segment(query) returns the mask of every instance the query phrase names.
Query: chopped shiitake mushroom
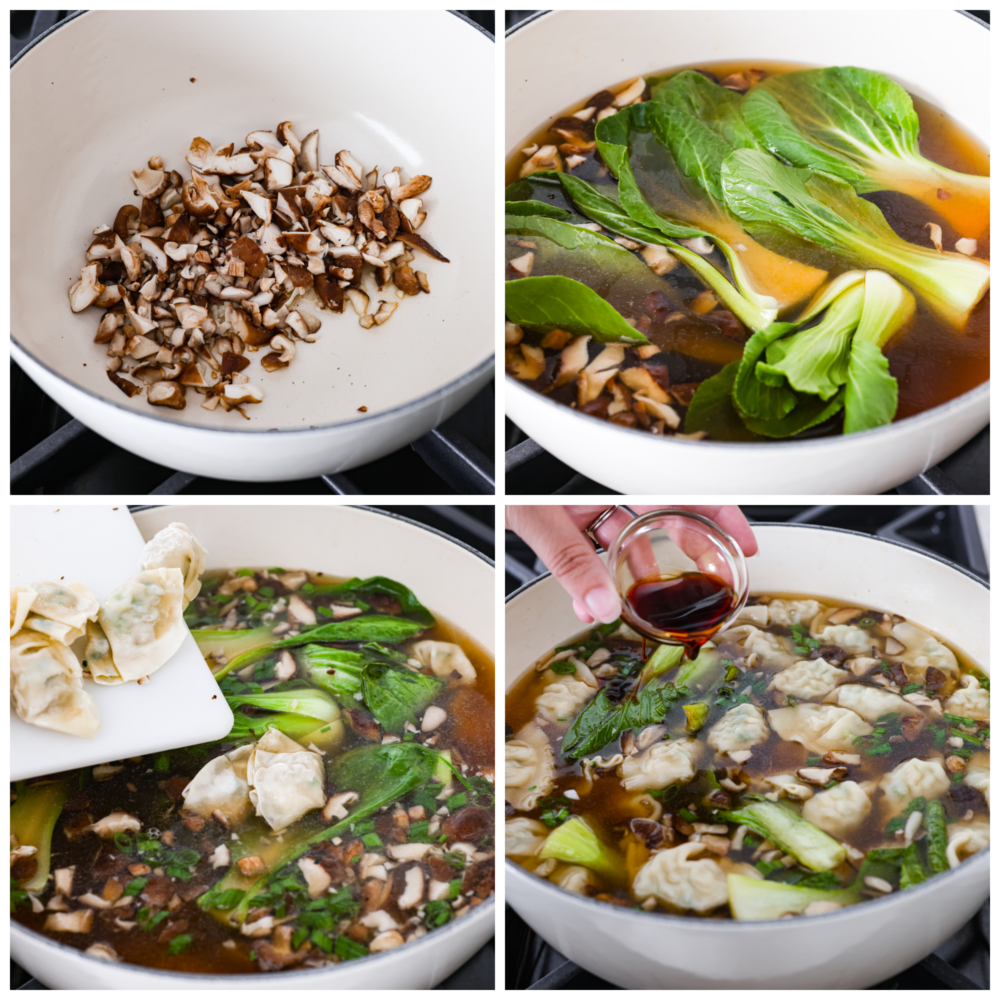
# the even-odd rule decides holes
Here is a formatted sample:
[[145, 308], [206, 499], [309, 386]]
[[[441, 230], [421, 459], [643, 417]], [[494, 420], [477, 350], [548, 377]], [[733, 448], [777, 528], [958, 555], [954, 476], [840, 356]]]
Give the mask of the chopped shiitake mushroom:
[[241, 355], [268, 347], [260, 366], [269, 373], [288, 367], [297, 355], [296, 341], [314, 342], [322, 322], [302, 305], [343, 313], [346, 296], [365, 330], [389, 321], [402, 298], [430, 292], [427, 275], [410, 267], [416, 250], [445, 263], [449, 260], [416, 232], [426, 219], [425, 195], [433, 179], [424, 173], [406, 180], [400, 167], [367, 171], [348, 149], [337, 152], [332, 165], [321, 165], [318, 130], [300, 140], [288, 120], [273, 130], [252, 131], [238, 150], [233, 143], [217, 148], [206, 138], [194, 137], [186, 156], [189, 180], [154, 156], [129, 178], [141, 205], [123, 204], [111, 225], [98, 225], [87, 250], [87, 262], [69, 290], [71, 310], [79, 312], [94, 304], [103, 310], [94, 343], [107, 344], [109, 378], [129, 397], [145, 391], [149, 404], [184, 409], [186, 386], [204, 397], [203, 408], [231, 410], [262, 401], [264, 391], [241, 372], [250, 362]]

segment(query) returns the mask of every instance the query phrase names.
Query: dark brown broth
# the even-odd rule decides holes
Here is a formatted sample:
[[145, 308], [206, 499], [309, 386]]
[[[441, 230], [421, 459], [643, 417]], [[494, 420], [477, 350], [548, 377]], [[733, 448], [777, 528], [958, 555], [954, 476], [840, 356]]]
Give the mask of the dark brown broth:
[[[961, 334], [932, 314], [918, 298], [916, 319], [890, 342], [885, 351], [892, 375], [899, 381], [899, 398], [895, 421], [950, 401], [989, 379], [989, 290], [973, 310]], [[701, 381], [742, 355], [742, 346], [723, 336], [718, 329], [696, 318], [665, 327], [655, 323], [645, 335], [664, 350], [694, 359], [694, 364], [685, 366], [681, 358], [671, 359], [671, 382]], [[979, 175], [990, 174], [990, 156], [977, 140], [933, 104], [911, 95], [920, 123], [920, 151], [925, 157], [953, 170]], [[944, 247], [953, 247], [958, 235], [946, 220], [924, 205], [896, 192], [879, 192], [865, 197], [877, 204], [896, 233], [909, 242], [929, 248], [933, 246], [925, 223], [936, 222], [941, 226]], [[692, 64], [644, 74], [647, 79], [687, 69], [707, 69], [720, 78], [755, 67], [772, 75], [813, 67], [796, 63], [741, 60]], [[583, 109], [590, 94], [554, 116], [518, 146], [505, 163], [506, 184], [514, 184], [527, 157], [520, 151], [534, 143], [549, 144], [549, 125], [555, 120]], [[831, 278], [850, 268], [818, 248], [798, 242], [794, 250], [796, 259], [829, 269]], [[567, 405], [576, 405], [575, 383], [548, 394]], [[988, 219], [975, 256], [990, 260], [990, 233]], [[689, 301], [704, 286], [692, 279], [683, 301]], [[633, 78], [605, 88], [617, 94], [632, 82]], [[598, 178], [586, 172], [590, 160], [574, 172], [594, 182]], [[631, 301], [623, 314], [631, 317], [640, 313]], [[716, 252], [711, 259], [727, 272], [723, 257]], [[536, 383], [526, 382], [541, 391], [548, 386], [544, 377]], [[824, 428], [839, 433], [839, 419]], [[672, 284], [676, 274], [687, 270], [681, 267], [667, 278]], [[595, 357], [602, 345], [592, 345], [591, 358]], [[527, 342], [536, 344], [539, 338], [526, 334]], [[760, 240], [777, 251], [780, 246]], [[618, 309], [622, 305], [609, 298]]]

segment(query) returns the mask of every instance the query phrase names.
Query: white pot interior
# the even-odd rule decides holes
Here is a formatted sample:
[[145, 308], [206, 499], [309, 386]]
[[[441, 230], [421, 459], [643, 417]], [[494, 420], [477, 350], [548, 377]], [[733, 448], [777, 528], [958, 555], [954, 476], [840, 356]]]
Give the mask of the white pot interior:
[[[68, 21], [20, 58], [12, 72], [12, 261], [11, 327], [16, 342], [39, 364], [107, 406], [143, 417], [152, 436], [161, 422], [240, 432], [305, 429], [359, 420], [362, 406], [370, 417], [437, 392], [492, 357], [493, 276], [478, 263], [492, 258], [493, 219], [477, 188], [483, 149], [493, 145], [492, 119], [481, 111], [493, 94], [493, 42], [474, 27], [446, 11], [396, 11], [390, 17], [362, 11], [202, 11], [195, 27], [186, 11], [90, 11]], [[349, 149], [364, 166], [432, 175], [422, 235], [452, 261], [449, 265], [427, 257], [413, 266], [427, 272], [432, 294], [406, 298], [386, 324], [364, 331], [350, 306], [343, 315], [315, 309], [324, 324], [313, 344], [301, 343], [289, 368], [269, 374], [259, 366], [264, 352], [248, 353], [250, 381], [265, 390], [264, 402], [246, 407], [247, 415], [204, 410], [192, 391], [183, 411], [151, 406], [142, 394], [129, 399], [105, 376], [106, 348], [93, 343], [101, 309], [72, 314], [66, 292], [83, 265], [94, 226], [111, 224], [120, 205], [135, 202], [130, 174], [155, 154], [188, 178], [184, 155], [195, 135], [241, 147], [247, 133], [291, 119], [300, 138], [318, 127], [320, 163], [332, 163], [337, 150]], [[163, 66], [161, 72], [136, 71], [117, 81], [110, 53]], [[123, 93], [133, 114], [80, 98], [80, 94]], [[233, 101], [234, 93], [251, 88], [253, 101]], [[367, 45], [345, 42], [370, 38], [378, 55]]]

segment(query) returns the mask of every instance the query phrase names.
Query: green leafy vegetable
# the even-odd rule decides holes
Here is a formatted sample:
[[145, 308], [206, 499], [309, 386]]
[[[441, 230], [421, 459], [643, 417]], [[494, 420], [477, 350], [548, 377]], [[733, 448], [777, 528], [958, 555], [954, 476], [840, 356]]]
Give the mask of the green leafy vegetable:
[[362, 691], [365, 703], [378, 722], [389, 732], [401, 731], [405, 722], [417, 724], [417, 715], [432, 702], [445, 683], [443, 679], [429, 676], [404, 668], [378, 663], [372, 663], [365, 667], [362, 676]]
[[[942, 215], [964, 236], [977, 237], [981, 234], [971, 220], [989, 211], [989, 178], [959, 173], [926, 159], [919, 152], [919, 122], [910, 98], [904, 89], [883, 74], [853, 67], [833, 67], [774, 75], [749, 91], [743, 101], [743, 119], [757, 139], [769, 150], [795, 166], [820, 171], [841, 178], [861, 193], [888, 189], [908, 194]], [[942, 200], [937, 192], [942, 189], [950, 196]]]
[[379, 594], [395, 598], [399, 602], [402, 616], [429, 628], [436, 624], [436, 620], [432, 613], [419, 601], [410, 589], [398, 581], [382, 576], [378, 576], [365, 579], [355, 578], [340, 584], [312, 584], [312, 596], [333, 596], [345, 599], [355, 599], [360, 595]]
[[[234, 714], [234, 724], [225, 741], [241, 743], [259, 739], [268, 728], [276, 728], [293, 739], [301, 739], [326, 724], [330, 729], [325, 742], [331, 744], [339, 742], [343, 735], [343, 724], [339, 707], [333, 699], [322, 691], [307, 687], [288, 690], [273, 690], [259, 694], [243, 694], [225, 697]], [[263, 709], [274, 714], [249, 716], [238, 710], [244, 706]]]
[[564, 220], [569, 218], [572, 213], [564, 209], [536, 200], [527, 200], [525, 201], [506, 201], [505, 206], [505, 215], [510, 216], [538, 216]]
[[21, 847], [32, 846], [36, 848], [35, 859], [37, 864], [36, 873], [20, 882], [20, 888], [26, 891], [39, 892], [44, 889], [50, 875], [52, 834], [64, 804], [71, 794], [68, 781], [58, 780], [41, 784], [30, 785], [23, 781], [16, 784], [17, 797], [10, 809], [10, 833]]
[[955, 327], [963, 327], [973, 306], [981, 299], [989, 284], [989, 266], [961, 254], [927, 249], [908, 243], [896, 235], [876, 206], [858, 196], [849, 184], [832, 177], [784, 165], [765, 152], [739, 148], [722, 163], [721, 174], [726, 206], [751, 228], [757, 226], [778, 227], [868, 268], [888, 271], [922, 298], [930, 308]]
[[309, 644], [296, 651], [295, 657], [298, 663], [300, 676], [304, 675], [314, 685], [327, 691], [343, 701], [353, 698], [362, 689], [362, 671], [372, 658], [364, 652], [313, 644]]
[[552, 858], [574, 864], [579, 864], [607, 877], [613, 878], [620, 869], [620, 862], [610, 848], [602, 842], [590, 825], [579, 816], [575, 816], [554, 830], [547, 838], [541, 849], [539, 857]]
[[846, 850], [841, 844], [790, 809], [771, 801], [755, 801], [736, 810], [721, 813], [722, 818], [727, 821], [746, 825], [771, 841], [782, 850], [796, 858], [803, 866], [817, 872], [834, 869], [846, 859]]
[[381, 642], [397, 643], [407, 639], [422, 631], [422, 626], [406, 619], [380, 615], [364, 615], [347, 620], [332, 622], [307, 629], [297, 636], [273, 642], [268, 645], [248, 651], [230, 660], [214, 674], [217, 681], [232, 673], [278, 650], [320, 642], [360, 643]]
[[947, 831], [943, 807], [939, 800], [933, 800], [927, 804], [923, 819], [923, 824], [927, 832], [927, 859], [931, 874], [939, 874], [949, 869], [947, 854]]
[[767, 920], [778, 919], [788, 913], [803, 913], [810, 904], [818, 902], [832, 902], [842, 906], [853, 905], [862, 901], [864, 897], [855, 887], [833, 891], [731, 874], [727, 876], [730, 909], [734, 918], [738, 920]]

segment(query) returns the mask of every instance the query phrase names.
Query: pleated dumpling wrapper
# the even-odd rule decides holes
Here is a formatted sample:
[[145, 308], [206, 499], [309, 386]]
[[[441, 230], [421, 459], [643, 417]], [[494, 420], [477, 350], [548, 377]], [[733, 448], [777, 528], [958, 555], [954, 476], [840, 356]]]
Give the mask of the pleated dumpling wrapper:
[[247, 744], [215, 758], [201, 768], [194, 778], [182, 792], [184, 807], [207, 819], [218, 813], [230, 829], [237, 826], [250, 816], [253, 811], [247, 779], [247, 764], [255, 745]]
[[123, 680], [137, 680], [152, 674], [176, 653], [188, 633], [183, 617], [184, 579], [181, 570], [176, 568], [145, 570], [127, 580], [106, 598], [99, 612], [98, 621], [110, 644], [114, 665]]
[[284, 829], [312, 810], [324, 807], [325, 802], [323, 761], [319, 753], [305, 749], [278, 730], [271, 727], [255, 745], [247, 766], [247, 781], [250, 787], [250, 799], [256, 809], [256, 814], [264, 819], [274, 832]]
[[32, 588], [24, 585], [10, 588], [10, 638], [13, 638], [22, 627], [31, 609], [31, 606], [38, 593]]
[[30, 589], [36, 593], [30, 605], [30, 615], [56, 623], [60, 623], [76, 634], [76, 638], [81, 636], [88, 620], [92, 621], [96, 618], [99, 610], [99, 603], [96, 597], [84, 584], [77, 582], [66, 584], [50, 581], [40, 581], [32, 584]]
[[19, 632], [10, 642], [11, 699], [18, 716], [29, 724], [89, 739], [96, 735], [100, 725], [98, 708], [89, 694], [83, 689], [81, 668], [76, 656], [68, 646], [52, 642], [44, 635], [26, 629]]
[[184, 598], [182, 611], [199, 594], [201, 586], [200, 576], [204, 571], [207, 552], [184, 524], [175, 521], [156, 534], [145, 546], [140, 555], [140, 569], [147, 570], [165, 568], [177, 568], [183, 574]]

